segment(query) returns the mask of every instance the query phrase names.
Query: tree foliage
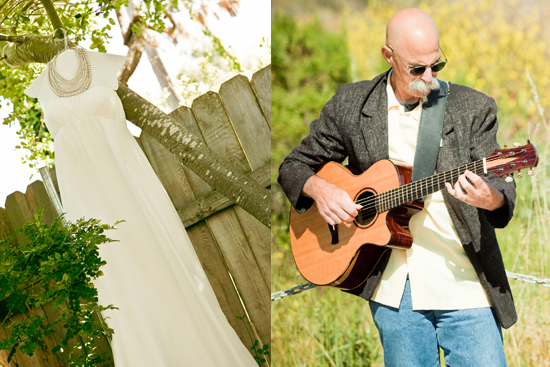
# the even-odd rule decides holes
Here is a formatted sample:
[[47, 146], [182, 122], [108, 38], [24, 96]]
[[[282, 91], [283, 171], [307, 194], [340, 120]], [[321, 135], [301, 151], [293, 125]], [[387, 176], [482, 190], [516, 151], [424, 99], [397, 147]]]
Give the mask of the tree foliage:
[[[109, 337], [113, 330], [104, 327], [97, 317], [100, 311], [116, 308], [111, 305], [103, 307], [98, 304], [97, 291], [91, 282], [103, 274], [100, 268], [107, 263], [99, 257], [99, 245], [114, 241], [107, 238], [105, 231], [115, 228], [94, 219], [87, 220], [81, 219], [74, 223], [62, 224], [62, 217], [55, 219], [51, 226], [42, 222], [42, 208], [36, 215], [34, 221], [29, 221], [5, 240], [0, 242], [0, 258], [2, 262], [0, 269], [0, 299], [5, 307], [2, 323], [7, 328], [11, 329], [10, 337], [0, 340], [0, 350], [10, 351], [9, 360], [17, 348], [29, 355], [33, 355], [37, 348], [47, 349], [46, 339], [56, 331], [56, 326], [61, 325], [67, 330], [61, 342], [52, 348], [52, 352], [65, 358], [74, 366], [95, 366], [106, 359], [110, 352], [100, 350], [98, 345], [103, 337]], [[50, 322], [38, 309], [42, 307], [49, 308], [59, 316]], [[19, 234], [23, 234], [28, 244], [22, 246], [14, 243], [13, 239]], [[28, 313], [28, 317], [13, 322], [7, 321], [19, 313]]]
[[305, 135], [312, 120], [318, 116], [323, 106], [335, 92], [338, 85], [351, 82], [350, 59], [344, 35], [324, 30], [318, 19], [299, 25], [291, 18], [285, 15], [276, 15], [273, 20], [272, 27], [273, 42], [272, 55], [272, 108], [273, 120], [278, 122], [273, 126], [272, 138], [273, 142], [273, 162], [278, 165], [282, 159]]
[[[319, 116], [321, 109], [335, 92], [338, 85], [351, 82], [350, 57], [343, 33], [335, 33], [325, 30], [318, 19], [299, 25], [288, 15], [275, 15], [272, 24], [272, 116], [273, 122], [272, 130], [272, 182], [276, 182], [277, 168], [284, 158], [308, 133], [310, 123]], [[285, 233], [288, 208], [284, 196], [277, 185], [273, 184], [272, 222], [274, 227], [283, 226], [282, 231], [276, 230], [275, 233]]]

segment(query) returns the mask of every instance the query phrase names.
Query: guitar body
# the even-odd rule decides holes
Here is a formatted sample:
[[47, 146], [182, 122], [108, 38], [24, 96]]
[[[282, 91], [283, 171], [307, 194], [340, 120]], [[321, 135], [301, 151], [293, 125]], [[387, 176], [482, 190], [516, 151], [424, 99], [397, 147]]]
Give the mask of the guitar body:
[[[397, 208], [365, 218], [358, 216], [354, 222], [336, 225], [337, 237], [319, 213], [316, 204], [300, 215], [292, 207], [290, 215], [290, 234], [292, 250], [297, 267], [306, 280], [314, 284], [349, 289], [356, 288], [368, 278], [382, 256], [389, 248], [408, 249], [412, 244], [412, 236], [408, 230], [409, 218], [424, 206], [418, 201]], [[381, 160], [372, 165], [368, 170], [359, 175], [355, 175], [348, 169], [339, 163], [329, 162], [319, 171], [317, 175], [345, 190], [354, 201], [360, 202], [371, 196], [400, 186], [410, 182], [411, 170], [403, 167], [395, 166], [390, 160]]]

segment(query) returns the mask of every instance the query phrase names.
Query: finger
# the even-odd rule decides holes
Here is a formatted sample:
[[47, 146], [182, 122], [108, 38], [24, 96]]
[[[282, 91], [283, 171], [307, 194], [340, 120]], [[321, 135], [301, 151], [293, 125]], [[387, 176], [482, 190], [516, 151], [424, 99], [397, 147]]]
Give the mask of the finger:
[[445, 181], [445, 185], [449, 194], [453, 196], [455, 196], [455, 191], [450, 183], [446, 182]]
[[353, 221], [358, 214], [358, 210], [355, 209], [354, 201], [353, 203], [348, 197], [349, 201], [345, 199], [340, 202], [334, 202], [330, 209], [332, 213], [337, 216], [340, 220], [345, 222], [349, 222]]
[[340, 224], [344, 222], [348, 222], [353, 221], [354, 218], [352, 218], [344, 211], [340, 208], [336, 209], [328, 210], [324, 213], [324, 217], [327, 222], [328, 223], [332, 225]]
[[460, 180], [460, 176], [459, 178], [455, 184], [454, 183], [455, 196], [459, 195], [460, 194], [458, 193], [463, 194], [462, 185], [461, 187]]
[[345, 214], [350, 216], [354, 218], [358, 215], [358, 210], [362, 208], [357, 209], [354, 203], [353, 202], [351, 203], [345, 203], [341, 208], [344, 213], [345, 211]]
[[353, 216], [349, 214], [342, 209], [342, 210], [337, 213], [337, 214], [342, 221], [345, 222], [352, 222], [356, 219], [354, 218], [358, 215]]
[[470, 171], [465, 171], [464, 176], [470, 180], [472, 182], [473, 186], [480, 185], [483, 183], [483, 178], [476, 174]]
[[465, 175], [460, 175], [459, 178], [459, 182], [463, 190], [466, 191], [466, 195], [469, 192], [473, 192], [474, 190], [474, 188], [467, 179]]
[[462, 201], [464, 201], [466, 197], [466, 196], [460, 183], [460, 181], [457, 181], [454, 187], [455, 193], [454, 197]]
[[332, 225], [336, 225], [342, 223], [342, 221], [338, 216], [333, 213], [329, 211], [328, 211], [323, 214], [321, 214], [322, 216], [328, 224]]
[[324, 204], [320, 205], [318, 205], [318, 209], [319, 213], [326, 222], [331, 225], [335, 225], [341, 223], [341, 219], [335, 214], [333, 209], [331, 209], [328, 205]]
[[333, 219], [328, 215], [323, 212], [319, 211], [319, 213], [325, 222], [326, 222], [330, 225], [335, 225], [335, 223]]
[[345, 213], [354, 218], [358, 215], [358, 209], [362, 209], [362, 205], [357, 208], [358, 205], [349, 197], [348, 193], [342, 190], [342, 194], [340, 198], [340, 200], [336, 200], [335, 205], [336, 203], [336, 209], [341, 209], [346, 212]]

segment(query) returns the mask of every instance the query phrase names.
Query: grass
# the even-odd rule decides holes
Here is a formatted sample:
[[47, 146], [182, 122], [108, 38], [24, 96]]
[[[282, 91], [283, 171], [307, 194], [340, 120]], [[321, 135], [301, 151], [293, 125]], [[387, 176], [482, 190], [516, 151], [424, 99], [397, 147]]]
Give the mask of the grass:
[[[383, 353], [367, 302], [357, 297], [334, 289], [317, 288], [272, 303], [272, 363], [274, 367], [383, 366]], [[550, 157], [550, 131], [533, 84], [533, 100], [540, 112], [540, 121], [529, 124], [521, 140], [517, 137], [513, 139], [502, 132], [499, 138], [501, 145], [506, 139], [510, 147], [513, 141], [524, 141], [528, 136], [537, 147], [539, 154], [539, 165], [535, 170], [537, 174], [531, 177], [525, 171], [523, 179], [517, 179], [517, 197], [514, 218], [506, 228], [497, 232], [506, 270], [535, 276], [542, 279], [550, 278], [549, 267], [550, 208], [548, 194], [550, 187], [548, 164]], [[517, 323], [509, 329], [503, 330], [504, 346], [509, 366], [550, 367], [550, 288], [537, 284], [530, 284], [509, 279], [519, 318]], [[280, 217], [274, 220], [272, 240], [272, 292], [283, 290], [305, 283], [294, 264], [288, 238], [288, 228], [284, 210], [278, 210]], [[501, 121], [501, 131], [506, 131], [507, 121]], [[281, 194], [274, 184], [275, 201]]]

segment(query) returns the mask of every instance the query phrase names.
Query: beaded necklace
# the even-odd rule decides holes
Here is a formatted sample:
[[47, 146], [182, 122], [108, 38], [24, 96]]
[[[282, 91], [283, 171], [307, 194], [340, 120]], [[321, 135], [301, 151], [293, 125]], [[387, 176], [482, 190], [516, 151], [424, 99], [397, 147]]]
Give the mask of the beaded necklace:
[[73, 79], [67, 80], [60, 75], [56, 67], [56, 57], [48, 63], [48, 78], [50, 86], [56, 95], [60, 97], [70, 97], [82, 93], [88, 89], [90, 85], [92, 77], [92, 72], [89, 59], [85, 49], [78, 47], [74, 49], [76, 52], [78, 64], [77, 69], [77, 73]]

